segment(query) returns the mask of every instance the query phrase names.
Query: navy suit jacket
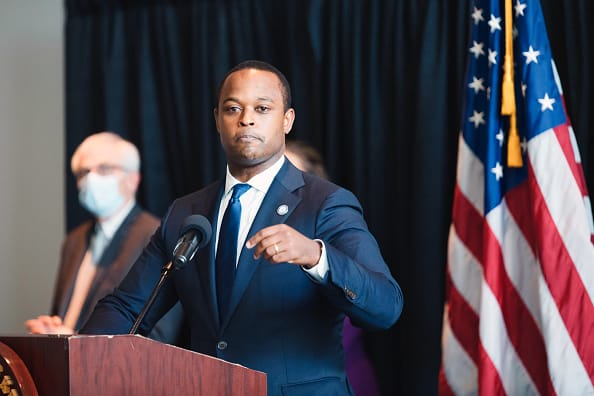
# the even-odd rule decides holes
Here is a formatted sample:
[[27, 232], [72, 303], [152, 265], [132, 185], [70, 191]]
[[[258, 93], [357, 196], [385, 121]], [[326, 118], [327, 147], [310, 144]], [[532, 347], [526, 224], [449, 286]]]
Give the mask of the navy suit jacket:
[[[301, 172], [287, 160], [270, 186], [248, 234], [248, 238], [262, 228], [283, 222], [309, 237], [320, 239], [325, 243], [330, 272], [323, 282], [317, 282], [298, 266], [290, 264], [272, 264], [262, 258], [254, 260], [253, 251], [244, 247], [241, 252], [227, 316], [219, 322], [215, 283], [215, 241], [199, 251], [186, 267], [172, 272], [139, 329], [145, 335], [162, 314], [177, 301], [181, 301], [189, 322], [191, 335], [191, 349], [267, 373], [268, 395], [338, 395], [353, 394], [346, 378], [341, 337], [344, 315], [348, 315], [353, 323], [370, 330], [390, 328], [399, 317], [403, 303], [402, 293], [383, 259], [376, 241], [370, 233], [363, 218], [360, 204], [352, 193], [324, 179]], [[99, 303], [82, 333], [103, 334], [127, 333], [159, 278], [162, 266], [170, 261], [183, 221], [191, 214], [202, 214], [215, 226], [224, 183], [220, 181], [174, 201], [148, 246], [118, 289]], [[276, 210], [285, 204], [289, 211]]]

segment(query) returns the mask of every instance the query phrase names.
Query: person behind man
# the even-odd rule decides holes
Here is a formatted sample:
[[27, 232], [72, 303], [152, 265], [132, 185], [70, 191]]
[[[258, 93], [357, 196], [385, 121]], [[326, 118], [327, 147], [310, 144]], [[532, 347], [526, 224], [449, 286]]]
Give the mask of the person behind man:
[[[137, 147], [113, 132], [101, 132], [89, 136], [77, 147], [71, 159], [71, 169], [76, 179], [80, 204], [93, 215], [95, 219], [84, 222], [68, 233], [62, 245], [60, 264], [54, 289], [50, 315], [43, 315], [25, 322], [26, 328], [32, 333], [49, 333], [70, 334], [76, 332], [87, 319], [98, 301], [113, 290], [123, 278], [140, 254], [159, 224], [158, 218], [140, 208], [135, 198], [140, 181], [140, 159]], [[181, 309], [180, 313], [171, 313], [167, 322], [163, 321], [152, 334], [152, 338], [172, 343], [177, 341], [181, 317]]]
[[[380, 394], [379, 388], [372, 363], [366, 352], [364, 342], [363, 333], [362, 329], [352, 325], [348, 315], [344, 321], [344, 325], [342, 335], [342, 341], [345, 354], [345, 363], [347, 376], [357, 396], [376, 396]], [[285, 147], [285, 155], [289, 161], [301, 170], [318, 176], [323, 178], [328, 179], [328, 174], [325, 167], [322, 155], [315, 147], [301, 140], [286, 140]]]
[[246, 61], [231, 69], [220, 83], [214, 115], [216, 125], [227, 160], [227, 170], [225, 178], [173, 202], [145, 251], [116, 290], [100, 302], [81, 332], [85, 334], [119, 334], [127, 332], [160, 278], [162, 265], [170, 261], [184, 221], [191, 215], [202, 215], [213, 224], [213, 238], [206, 247], [199, 249], [187, 265], [171, 273], [154, 301], [151, 312], [140, 325], [140, 334], [148, 332], [160, 315], [180, 299], [190, 325], [191, 349], [267, 373], [268, 396], [354, 394], [345, 373], [341, 334], [345, 313], [358, 325], [370, 329], [387, 329], [395, 323], [402, 311], [403, 299], [400, 287], [390, 273], [375, 239], [367, 228], [359, 202], [352, 193], [326, 180], [300, 171], [285, 158], [285, 135], [290, 132], [295, 117], [289, 84], [283, 74], [270, 64], [259, 61]]
[[285, 145], [285, 155], [298, 169], [316, 175], [325, 179], [329, 178], [322, 156], [316, 148], [301, 140], [288, 140], [287, 138]]

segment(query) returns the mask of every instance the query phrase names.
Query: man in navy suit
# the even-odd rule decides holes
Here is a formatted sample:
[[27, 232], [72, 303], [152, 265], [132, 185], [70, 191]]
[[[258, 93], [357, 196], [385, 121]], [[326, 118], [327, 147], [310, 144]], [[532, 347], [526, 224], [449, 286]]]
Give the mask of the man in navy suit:
[[[288, 81], [275, 67], [261, 61], [245, 61], [229, 71], [219, 86], [217, 106], [214, 110], [216, 125], [227, 160], [226, 178], [174, 201], [147, 247], [119, 287], [99, 303], [80, 333], [103, 334], [127, 333], [161, 275], [161, 268], [170, 261], [184, 221], [190, 215], [204, 215], [213, 225], [213, 238], [205, 248], [199, 250], [189, 264], [171, 273], [139, 328], [146, 335], [159, 318], [179, 300], [186, 312], [191, 334], [191, 349], [267, 373], [268, 395], [348, 395], [354, 393], [346, 377], [341, 335], [345, 314], [355, 325], [372, 330], [390, 328], [400, 316], [403, 304], [401, 289], [390, 273], [375, 239], [368, 230], [360, 204], [352, 193], [326, 180], [300, 171], [285, 158], [285, 135], [290, 132], [295, 117]], [[241, 183], [249, 185], [249, 189], [239, 198], [242, 207], [237, 238], [237, 258], [231, 270], [236, 272], [229, 294], [222, 296], [216, 284], [226, 274], [217, 269], [216, 256], [221, 236], [219, 232], [234, 186]], [[221, 297], [226, 297], [228, 301], [223, 307], [218, 303]]]

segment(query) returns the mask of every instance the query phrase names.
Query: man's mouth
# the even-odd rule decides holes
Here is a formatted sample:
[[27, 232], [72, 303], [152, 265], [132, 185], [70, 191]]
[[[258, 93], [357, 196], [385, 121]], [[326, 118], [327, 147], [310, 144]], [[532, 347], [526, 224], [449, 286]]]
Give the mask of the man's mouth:
[[236, 137], [236, 140], [239, 141], [248, 142], [256, 140], [260, 141], [261, 139], [255, 135], [251, 134], [241, 134]]

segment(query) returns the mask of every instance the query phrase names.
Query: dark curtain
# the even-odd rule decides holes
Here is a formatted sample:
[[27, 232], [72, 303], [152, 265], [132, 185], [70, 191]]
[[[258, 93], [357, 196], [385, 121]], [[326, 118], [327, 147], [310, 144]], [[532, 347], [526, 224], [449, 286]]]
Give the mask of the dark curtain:
[[[468, 45], [470, 0], [234, 0], [119, 0], [66, 0], [66, 147], [67, 163], [75, 147], [90, 133], [112, 129], [137, 144], [141, 151], [143, 179], [138, 199], [145, 208], [160, 216], [174, 198], [202, 187], [224, 174], [224, 157], [213, 122], [214, 92], [218, 81], [230, 67], [243, 60], [258, 58], [272, 63], [285, 73], [292, 85], [297, 117], [291, 137], [304, 140], [321, 149], [333, 180], [350, 189], [361, 199], [371, 231], [377, 236], [384, 255], [405, 293], [405, 308], [401, 319], [390, 331], [368, 334], [366, 340], [385, 395], [431, 395], [437, 392], [447, 242], [456, 165], [456, 156]], [[592, 127], [592, 9], [591, 0], [543, 0], [542, 4], [569, 111], [579, 142], [590, 192], [594, 186], [594, 144], [588, 130]], [[87, 216], [78, 205], [74, 181], [67, 168], [67, 225], [69, 229]]]

